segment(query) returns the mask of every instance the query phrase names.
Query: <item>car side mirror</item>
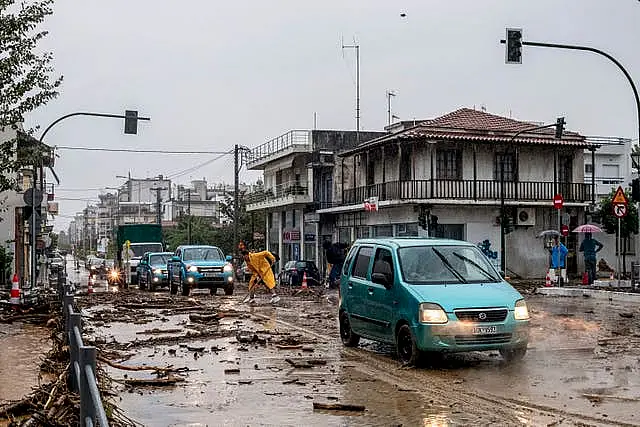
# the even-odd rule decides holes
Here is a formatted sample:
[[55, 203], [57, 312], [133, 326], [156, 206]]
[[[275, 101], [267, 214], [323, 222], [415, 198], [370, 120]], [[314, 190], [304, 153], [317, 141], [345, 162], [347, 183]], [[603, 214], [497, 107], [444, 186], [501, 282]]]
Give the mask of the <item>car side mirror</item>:
[[501, 278], [504, 278], [502, 279], [506, 278], [506, 275], [504, 271], [502, 270], [500, 270], [499, 273]]
[[386, 289], [390, 289], [392, 284], [391, 283], [388, 277], [383, 273], [372, 273], [372, 282], [384, 286]]
[[147, 265], [147, 261], [143, 260], [141, 260], [139, 264], [142, 265]]
[[228, 262], [232, 262], [233, 261], [233, 257], [231, 255], [227, 255], [226, 257], [226, 261]]
[[182, 261], [181, 260], [180, 257], [176, 256], [173, 256], [171, 259], [171, 261], [178, 262]]

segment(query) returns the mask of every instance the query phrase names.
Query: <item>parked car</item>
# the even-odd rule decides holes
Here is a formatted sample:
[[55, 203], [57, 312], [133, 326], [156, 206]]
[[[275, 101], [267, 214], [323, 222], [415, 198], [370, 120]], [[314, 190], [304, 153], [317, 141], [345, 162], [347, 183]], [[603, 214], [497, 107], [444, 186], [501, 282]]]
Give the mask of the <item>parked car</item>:
[[521, 294], [505, 281], [486, 257], [475, 245], [462, 241], [412, 238], [390, 238], [386, 239], [366, 239], [356, 241], [347, 256], [343, 269], [340, 286], [339, 324], [342, 343], [347, 346], [357, 346], [360, 337], [395, 344], [399, 358], [405, 365], [415, 364], [425, 352], [453, 352], [498, 350], [506, 360], [518, 360], [526, 354], [529, 332], [529, 315], [526, 303]]
[[65, 259], [59, 256], [55, 256], [52, 258], [50, 258], [49, 263], [49, 269], [53, 272], [64, 271], [65, 269]]
[[102, 277], [106, 276], [105, 260], [102, 258], [92, 257], [89, 262], [89, 271], [91, 276], [95, 278], [96, 277]]
[[158, 286], [166, 286], [168, 283], [167, 264], [173, 255], [171, 252], [148, 252], [143, 255], [137, 268], [137, 282], [139, 285], [140, 289], [148, 289], [151, 291], [155, 291]]
[[168, 263], [168, 280], [171, 294], [176, 294], [181, 286], [182, 295], [188, 296], [193, 288], [206, 288], [210, 289], [211, 294], [215, 294], [218, 288], [223, 288], [226, 295], [232, 295], [234, 288], [234, 276], [231, 256], [225, 257], [221, 249], [215, 246], [197, 245], [186, 245], [177, 247], [175, 254]]
[[321, 284], [320, 277], [320, 273], [314, 261], [305, 260], [301, 261], [290, 261], [286, 263], [280, 275], [280, 285], [301, 286], [304, 274], [306, 271], [308, 286], [315, 286]]

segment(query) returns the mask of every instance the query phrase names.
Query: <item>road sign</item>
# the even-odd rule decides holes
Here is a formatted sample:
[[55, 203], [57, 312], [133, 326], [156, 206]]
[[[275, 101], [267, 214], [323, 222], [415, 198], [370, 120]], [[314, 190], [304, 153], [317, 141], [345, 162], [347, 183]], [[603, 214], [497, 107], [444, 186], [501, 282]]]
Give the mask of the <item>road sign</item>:
[[626, 204], [618, 203], [617, 204], [613, 204], [613, 211], [614, 215], [618, 218], [622, 218], [626, 216], [628, 212], [628, 209]]
[[569, 229], [568, 225], [564, 224], [561, 228], [561, 232], [564, 237], [567, 237], [569, 234]]
[[378, 210], [378, 197], [370, 197], [369, 199], [365, 200], [364, 205], [364, 210], [370, 212], [377, 212]]
[[563, 196], [560, 194], [556, 194], [553, 199], [553, 205], [555, 209], [562, 209], [564, 202]]
[[617, 189], [612, 201], [612, 204], [616, 205], [617, 204], [622, 204], [626, 205], [628, 204], [628, 200], [623, 189], [620, 185]]

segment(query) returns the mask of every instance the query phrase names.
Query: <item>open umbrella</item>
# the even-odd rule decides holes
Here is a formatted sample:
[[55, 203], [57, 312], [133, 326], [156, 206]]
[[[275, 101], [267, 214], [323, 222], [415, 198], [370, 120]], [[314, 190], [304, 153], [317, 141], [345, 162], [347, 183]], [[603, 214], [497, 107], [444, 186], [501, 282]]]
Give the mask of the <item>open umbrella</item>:
[[556, 230], [543, 230], [545, 231], [540, 232], [537, 237], [540, 238], [545, 237], [560, 236], [560, 232], [559, 232]]
[[603, 230], [598, 226], [591, 224], [585, 224], [579, 226], [573, 230], [573, 232], [578, 233], [588, 233], [603, 232]]

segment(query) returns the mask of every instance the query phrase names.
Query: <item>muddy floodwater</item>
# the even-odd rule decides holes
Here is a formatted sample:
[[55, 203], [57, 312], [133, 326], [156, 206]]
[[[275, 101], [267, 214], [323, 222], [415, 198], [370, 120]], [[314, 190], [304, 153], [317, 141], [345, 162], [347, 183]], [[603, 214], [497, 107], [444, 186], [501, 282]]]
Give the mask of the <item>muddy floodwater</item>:
[[[131, 418], [147, 426], [262, 425], [295, 426], [406, 425], [438, 426], [461, 425], [530, 425], [535, 426], [640, 425], [640, 311], [637, 306], [583, 298], [560, 298], [526, 295], [532, 314], [530, 350], [520, 363], [505, 363], [496, 352], [455, 354], [429, 358], [420, 368], [402, 368], [395, 359], [393, 347], [363, 340], [359, 348], [347, 349], [340, 342], [337, 329], [335, 294], [301, 296], [285, 295], [275, 308], [264, 294], [255, 306], [242, 304], [243, 293], [229, 297], [198, 292], [190, 297], [171, 296], [165, 291], [153, 293], [133, 289], [109, 293], [98, 287], [96, 294], [81, 298], [88, 324], [88, 339], [96, 344], [113, 363], [131, 366], [171, 367], [171, 383], [154, 386], [129, 385], [128, 380], [168, 378], [150, 371], [128, 371], [101, 363], [115, 381], [116, 403]], [[365, 410], [345, 412], [313, 409], [314, 402], [361, 405]]]
[[10, 400], [19, 400], [31, 391], [32, 387], [38, 384], [40, 364], [44, 356], [50, 349], [49, 332], [48, 328], [18, 323], [12, 324], [0, 324], [0, 402]]

